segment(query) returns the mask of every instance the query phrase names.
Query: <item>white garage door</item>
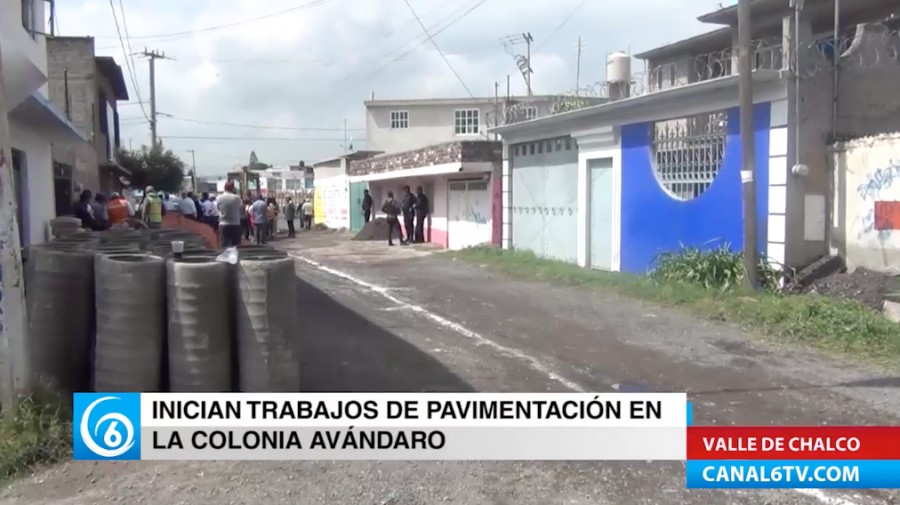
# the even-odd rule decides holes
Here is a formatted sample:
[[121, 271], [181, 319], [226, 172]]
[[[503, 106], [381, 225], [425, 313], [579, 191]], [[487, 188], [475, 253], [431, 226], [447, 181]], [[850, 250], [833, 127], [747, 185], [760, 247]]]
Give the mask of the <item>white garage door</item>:
[[491, 242], [492, 238], [492, 210], [491, 193], [489, 189], [488, 182], [479, 180], [471, 181], [453, 181], [449, 182], [448, 249], [456, 250]]

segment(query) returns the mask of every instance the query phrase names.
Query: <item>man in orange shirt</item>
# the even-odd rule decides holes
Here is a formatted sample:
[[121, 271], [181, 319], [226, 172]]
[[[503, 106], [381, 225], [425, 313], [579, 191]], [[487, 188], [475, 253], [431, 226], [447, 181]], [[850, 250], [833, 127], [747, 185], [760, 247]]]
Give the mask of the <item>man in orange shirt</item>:
[[109, 224], [111, 228], [118, 224], [123, 223], [130, 217], [133, 217], [133, 211], [126, 200], [118, 193], [116, 192], [112, 194], [110, 199], [107, 204], [107, 209], [109, 216]]

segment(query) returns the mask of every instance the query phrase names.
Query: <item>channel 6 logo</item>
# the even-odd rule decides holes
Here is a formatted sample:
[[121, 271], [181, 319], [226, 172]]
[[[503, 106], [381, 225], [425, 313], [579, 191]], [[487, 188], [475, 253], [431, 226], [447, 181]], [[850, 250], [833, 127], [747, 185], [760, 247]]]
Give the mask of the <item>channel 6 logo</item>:
[[140, 393], [74, 393], [73, 404], [73, 460], [140, 460]]

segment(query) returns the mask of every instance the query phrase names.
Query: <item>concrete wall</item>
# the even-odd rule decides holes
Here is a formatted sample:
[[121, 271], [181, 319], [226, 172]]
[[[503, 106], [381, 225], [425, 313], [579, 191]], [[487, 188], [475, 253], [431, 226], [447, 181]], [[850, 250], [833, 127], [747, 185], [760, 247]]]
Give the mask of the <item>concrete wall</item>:
[[892, 273], [900, 273], [900, 132], [886, 135], [863, 138], [846, 143], [834, 156], [836, 166], [834, 200], [836, 204], [833, 219], [832, 245], [838, 253], [842, 255], [851, 270], [860, 267]]
[[47, 223], [56, 216], [51, 146], [49, 142], [42, 140], [40, 133], [19, 126], [14, 122], [10, 124], [12, 147], [23, 152], [25, 156], [25, 166], [23, 172], [22, 197], [19, 204], [22, 208], [23, 223], [18, 223], [23, 231], [24, 246], [39, 244], [47, 241]]
[[[830, 147], [836, 138], [857, 138], [863, 136], [900, 131], [900, 97], [894, 90], [896, 82], [900, 82], [900, 67], [891, 55], [899, 49], [896, 37], [886, 36], [884, 26], [870, 25], [860, 47], [851, 55], [841, 60], [838, 73], [837, 116], [834, 112], [834, 76], [832, 63], [822, 55], [829, 50], [830, 39], [828, 35], [814, 37], [809, 24], [801, 20], [799, 37], [801, 50], [798, 62], [801, 77], [798, 85], [793, 79], [786, 79], [788, 99], [786, 106], [789, 119], [784, 133], [787, 145], [786, 218], [786, 248], [785, 263], [794, 267], [803, 266], [828, 253], [830, 222], [838, 219], [837, 201], [833, 199], [838, 181], [832, 178], [836, 168]], [[797, 164], [808, 166], [808, 174], [803, 177], [790, 174], [791, 167]], [[791, 18], [784, 18], [785, 41], [789, 40], [794, 29]], [[785, 43], [785, 60], [792, 56], [789, 42]]]
[[[36, 67], [46, 72], [47, 66], [46, 36], [40, 35], [31, 36], [24, 27], [22, 21], [22, 0], [0, 0], [0, 11], [2, 15], [0, 19], [0, 28], [6, 37], [16, 45]], [[36, 30], [41, 33], [46, 32], [45, 11], [46, 2], [42, 0], [35, 0], [33, 3], [35, 24]], [[47, 85], [43, 85], [40, 90], [46, 97], [48, 94]]]

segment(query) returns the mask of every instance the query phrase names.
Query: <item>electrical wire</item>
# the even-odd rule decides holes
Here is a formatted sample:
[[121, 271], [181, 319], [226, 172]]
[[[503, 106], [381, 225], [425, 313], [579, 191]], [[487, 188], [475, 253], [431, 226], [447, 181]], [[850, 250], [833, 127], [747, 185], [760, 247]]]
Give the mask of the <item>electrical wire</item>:
[[587, 0], [581, 0], [571, 12], [567, 16], [551, 33], [543, 42], [541, 45], [534, 50], [533, 54], [541, 51], [559, 32], [577, 13], [587, 2]]
[[[304, 127], [293, 127], [271, 126], [221, 122], [184, 118], [166, 114], [164, 118], [185, 122], [211, 125], [268, 130], [306, 131], [344, 131], [343, 128]], [[365, 128], [347, 128], [346, 131], [365, 131]]]
[[[125, 56], [130, 63], [131, 63], [132, 69], [136, 69], [133, 54], [134, 55], [130, 42], [130, 37], [127, 24], [123, 0], [119, 0], [119, 4], [122, 20], [122, 25], [128, 50]], [[135, 93], [139, 101], [143, 102], [139, 87], [135, 81], [135, 92]], [[136, 81], [136, 70], [135, 71], [135, 79]]]
[[[165, 139], [196, 140], [223, 140], [232, 141], [236, 140], [249, 141], [304, 141], [327, 142], [342, 142], [346, 139], [338, 138], [321, 138], [299, 137], [255, 137], [233, 136], [170, 136], [161, 136], [158, 138]], [[365, 139], [354, 139], [354, 141], [365, 141]]]
[[404, 2], [426, 35], [440, 55], [448, 67], [456, 77], [457, 79], [472, 98], [476, 98], [474, 95], [450, 62], [442, 50], [436, 42], [414, 9], [409, 0], [404, 0]]
[[[397, 55], [389, 61], [375, 69], [361, 76], [352, 74], [346, 75], [333, 84], [332, 88], [336, 87], [340, 84], [351, 81], [357, 84], [366, 80], [378, 74], [385, 69], [395, 63], [401, 60], [413, 52], [419, 47], [428, 42], [429, 37], [416, 37], [422, 39], [405, 51]], [[484, 4], [487, 0], [479, 0], [466, 10], [456, 17], [450, 20], [444, 26], [430, 33], [431, 36], [436, 36], [464, 18], [469, 14]], [[345, 90], [339, 89], [334, 93], [325, 98], [329, 99]]]
[[[135, 36], [133, 39], [150, 40], [148, 39], [171, 40], [187, 37], [200, 33], [206, 33], [244, 25], [279, 16], [292, 12], [334, 1], [335, 0], [312, 0], [312, 1], [279, 11], [264, 15], [235, 22], [191, 30], [161, 34]], [[94, 38], [114, 38], [112, 37], [100, 36]]]
[[[135, 90], [135, 92], [138, 96], [140, 101], [139, 90], [138, 88], [134, 70], [128, 58], [130, 51], [127, 49], [126, 44], [123, 38], [113, 0], [108, 0], [112, 11], [114, 22], [122, 49], [125, 54], [126, 62], [126, 68], [129, 74], [129, 77]], [[146, 112], [142, 103], [140, 106], [143, 116], [149, 121], [149, 117]]]

